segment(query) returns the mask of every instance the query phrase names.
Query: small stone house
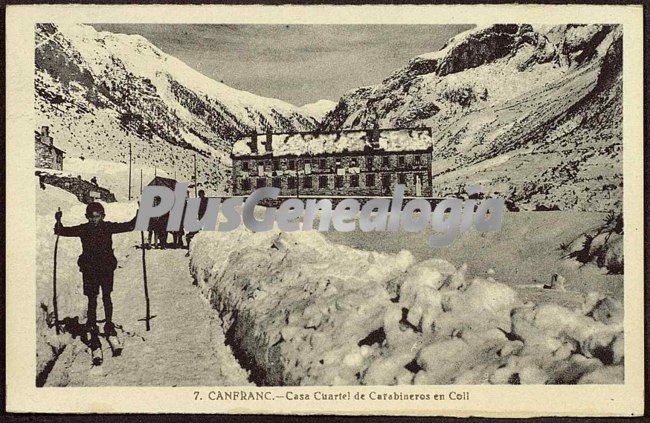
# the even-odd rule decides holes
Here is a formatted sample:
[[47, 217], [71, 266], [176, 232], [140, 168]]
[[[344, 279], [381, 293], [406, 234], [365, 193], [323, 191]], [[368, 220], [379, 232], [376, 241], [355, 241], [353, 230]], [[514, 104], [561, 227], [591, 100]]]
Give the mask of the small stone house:
[[53, 139], [49, 134], [49, 126], [43, 126], [40, 133], [35, 130], [35, 167], [38, 168], [58, 170], [63, 170], [63, 163], [64, 151], [54, 146]]

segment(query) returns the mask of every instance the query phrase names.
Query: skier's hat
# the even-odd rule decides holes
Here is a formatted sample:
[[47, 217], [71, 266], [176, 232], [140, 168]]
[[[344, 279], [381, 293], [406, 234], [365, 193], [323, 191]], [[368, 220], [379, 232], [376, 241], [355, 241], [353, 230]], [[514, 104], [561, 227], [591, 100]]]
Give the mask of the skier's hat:
[[106, 214], [104, 208], [102, 204], [97, 202], [92, 202], [87, 205], [86, 210], [86, 217], [90, 217], [94, 214], [92, 213], [98, 212], [102, 214]]

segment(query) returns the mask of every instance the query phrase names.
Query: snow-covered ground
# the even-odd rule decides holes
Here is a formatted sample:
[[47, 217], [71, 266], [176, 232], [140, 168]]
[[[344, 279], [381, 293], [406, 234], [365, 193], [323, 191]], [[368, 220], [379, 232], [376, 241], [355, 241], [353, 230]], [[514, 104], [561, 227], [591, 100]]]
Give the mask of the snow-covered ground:
[[[280, 233], [276, 231], [253, 234], [244, 229], [228, 233], [199, 233], [192, 242], [191, 259], [184, 258], [184, 250], [147, 251], [148, 276], [153, 318], [151, 332], [144, 331], [144, 302], [139, 232], [113, 236], [119, 266], [115, 274], [115, 321], [125, 329], [125, 351], [121, 357], [111, 357], [107, 347], [103, 366], [91, 368], [88, 349], [68, 332], [57, 336], [52, 325], [52, 300], [53, 214], [60, 206], [65, 226], [82, 223], [85, 206], [71, 194], [50, 186], [40, 189], [35, 178], [37, 194], [37, 373], [47, 386], [126, 385], [241, 385], [249, 381], [261, 384], [362, 384], [533, 383], [622, 382], [622, 306], [617, 299], [590, 292], [596, 285], [582, 285], [567, 273], [567, 292], [522, 287], [535, 281], [530, 272], [516, 270], [516, 266], [527, 267], [537, 257], [546, 267], [559, 257], [544, 260], [552, 239], [571, 238], [602, 216], [583, 219], [584, 225], [570, 230], [561, 225], [543, 241], [535, 236], [521, 237], [527, 231], [540, 232], [526, 220], [572, 222], [551, 212], [510, 214], [520, 218], [498, 237], [507, 247], [487, 254], [496, 239], [471, 238], [471, 242], [486, 248], [483, 261], [465, 244], [465, 256], [438, 258], [425, 255], [426, 239], [407, 239], [405, 248], [396, 248], [388, 237], [378, 244], [356, 232], [346, 239], [314, 232]], [[76, 262], [81, 249], [78, 238], [59, 238], [57, 271], [59, 315], [66, 329], [85, 321], [86, 300], [81, 291], [81, 279]], [[107, 220], [126, 221], [134, 215], [137, 206], [133, 202], [106, 204]], [[517, 248], [509, 238], [530, 239], [537, 249], [519, 243]], [[421, 251], [413, 247], [418, 241], [425, 247]], [[506, 250], [518, 257], [502, 256]], [[484, 270], [490, 259], [494, 267]], [[511, 264], [500, 265], [498, 257]]]

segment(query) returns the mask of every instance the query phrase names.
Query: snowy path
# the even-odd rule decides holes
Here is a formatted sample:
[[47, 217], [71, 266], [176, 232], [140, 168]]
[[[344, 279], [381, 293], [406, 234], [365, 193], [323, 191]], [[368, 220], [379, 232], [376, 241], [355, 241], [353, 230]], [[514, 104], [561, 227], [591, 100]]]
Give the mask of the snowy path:
[[[102, 338], [104, 365], [92, 367], [89, 349], [77, 338], [73, 340], [56, 363], [48, 377], [46, 386], [176, 386], [247, 385], [246, 373], [239, 366], [230, 349], [226, 346], [218, 315], [202, 297], [192, 282], [188, 269], [188, 258], [184, 257], [185, 250], [147, 251], [147, 268], [152, 315], [157, 316], [151, 320], [151, 330], [147, 333], [144, 321], [137, 321], [145, 316], [142, 274], [141, 251], [134, 249], [126, 260], [122, 261], [115, 274], [115, 285], [113, 295], [115, 322], [124, 328], [124, 351], [120, 357], [113, 357], [106, 341]], [[98, 309], [98, 318], [104, 318], [100, 299]]]

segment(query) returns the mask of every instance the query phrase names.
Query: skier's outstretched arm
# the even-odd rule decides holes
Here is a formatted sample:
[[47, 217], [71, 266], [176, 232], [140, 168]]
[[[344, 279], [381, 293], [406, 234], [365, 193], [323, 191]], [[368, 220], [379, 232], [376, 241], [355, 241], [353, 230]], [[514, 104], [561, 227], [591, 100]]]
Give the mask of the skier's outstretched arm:
[[62, 213], [59, 210], [55, 215], [56, 222], [54, 228], [54, 233], [57, 235], [67, 237], [80, 237], [82, 229], [82, 225], [73, 226], [69, 227], [64, 226], [61, 222]]
[[137, 218], [137, 214], [131, 221], [118, 223], [112, 222], [106, 222], [110, 225], [109, 227], [111, 233], [121, 233], [133, 231], [135, 228]]
[[81, 235], [81, 231], [82, 225], [73, 226], [71, 227], [67, 227], [63, 226], [60, 222], [57, 222], [54, 228], [54, 233], [61, 236], [66, 237], [78, 237]]

